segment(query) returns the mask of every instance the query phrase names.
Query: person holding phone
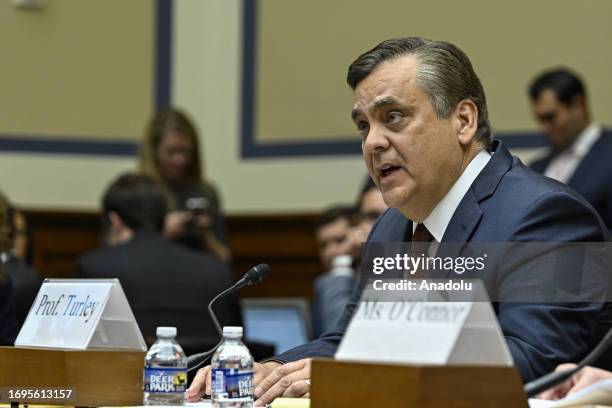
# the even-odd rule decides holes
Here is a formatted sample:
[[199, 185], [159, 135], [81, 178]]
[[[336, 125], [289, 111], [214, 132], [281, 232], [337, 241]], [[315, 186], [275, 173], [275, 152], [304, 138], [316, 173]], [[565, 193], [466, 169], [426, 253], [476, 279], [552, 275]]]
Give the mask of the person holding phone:
[[197, 132], [193, 124], [186, 114], [176, 109], [169, 109], [155, 113], [148, 124], [140, 151], [140, 169], [142, 173], [153, 177], [163, 183], [172, 199], [172, 209], [166, 217], [164, 229], [164, 235], [195, 249], [201, 249], [224, 261], [229, 261], [231, 254], [227, 244], [227, 234], [223, 217], [221, 213], [219, 196], [213, 185], [203, 177], [202, 163]]

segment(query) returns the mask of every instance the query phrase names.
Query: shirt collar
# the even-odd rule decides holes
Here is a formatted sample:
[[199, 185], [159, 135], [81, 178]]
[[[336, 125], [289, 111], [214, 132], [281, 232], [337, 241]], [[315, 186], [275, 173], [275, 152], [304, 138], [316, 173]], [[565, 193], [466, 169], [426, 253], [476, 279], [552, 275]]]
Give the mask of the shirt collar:
[[[474, 181], [487, 164], [491, 158], [491, 154], [485, 150], [481, 150], [472, 160], [448, 192], [443, 198], [434, 208], [427, 218], [422, 222], [437, 242], [441, 242], [442, 238], [455, 211]], [[413, 222], [413, 233], [416, 228], [417, 224]]]
[[580, 157], [584, 157], [599, 137], [601, 133], [601, 126], [597, 124], [593, 123], [586, 128], [581, 133], [575, 141], [570, 148], [572, 153]]

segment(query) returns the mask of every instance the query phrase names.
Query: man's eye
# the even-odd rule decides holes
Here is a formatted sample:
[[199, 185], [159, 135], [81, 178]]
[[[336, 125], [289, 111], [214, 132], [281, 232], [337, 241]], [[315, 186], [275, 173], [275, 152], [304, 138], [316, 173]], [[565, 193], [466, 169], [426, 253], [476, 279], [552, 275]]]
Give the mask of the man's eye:
[[401, 120], [402, 116], [399, 112], [390, 112], [387, 117], [387, 123], [392, 125], [397, 123]]
[[539, 115], [539, 120], [542, 122], [547, 123], [552, 122], [554, 121], [556, 117], [556, 113], [552, 112], [548, 112], [550, 113], [546, 113]]
[[364, 137], [366, 136], [369, 128], [369, 126], [367, 123], [367, 122], [362, 121], [357, 123], [357, 128], [361, 136]]

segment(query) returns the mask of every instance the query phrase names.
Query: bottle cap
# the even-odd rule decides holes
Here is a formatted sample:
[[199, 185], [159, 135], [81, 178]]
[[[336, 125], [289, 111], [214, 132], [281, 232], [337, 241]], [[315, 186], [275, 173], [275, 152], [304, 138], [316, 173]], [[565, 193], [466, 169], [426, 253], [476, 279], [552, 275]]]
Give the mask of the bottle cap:
[[224, 336], [228, 335], [233, 336], [242, 336], [243, 334], [243, 328], [239, 326], [224, 326], [223, 329], [223, 334]]
[[352, 257], [349, 255], [339, 255], [337, 256], [336, 256], [332, 259], [331, 264], [332, 268], [339, 268], [337, 267], [350, 268], [352, 265]]
[[156, 331], [156, 335], [159, 337], [175, 337], [177, 333], [177, 331], [176, 327], [157, 327]]

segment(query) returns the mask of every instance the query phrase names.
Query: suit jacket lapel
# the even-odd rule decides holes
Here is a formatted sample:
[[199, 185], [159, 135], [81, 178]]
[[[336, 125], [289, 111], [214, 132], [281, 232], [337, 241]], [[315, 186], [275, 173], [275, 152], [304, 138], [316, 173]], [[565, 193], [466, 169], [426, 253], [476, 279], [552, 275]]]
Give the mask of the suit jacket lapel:
[[473, 190], [470, 188], [455, 211], [441, 241], [446, 242], [456, 242], [463, 243], [469, 241], [482, 216], [482, 212]]
[[[458, 256], [467, 242], [471, 241], [483, 214], [480, 204], [488, 198], [492, 196], [502, 178], [510, 169], [513, 163], [513, 158], [507, 149], [497, 140], [494, 146], [494, 153], [489, 162], [475, 180], [455, 211], [447, 228], [443, 237], [438, 256]], [[444, 243], [451, 243], [445, 248]]]
[[[459, 206], [456, 210], [445, 232], [437, 252], [435, 256], [443, 258], [459, 256], [461, 252], [470, 240], [479, 223], [483, 214], [475, 195], [471, 188], [463, 198]], [[434, 278], [446, 278], [453, 272], [449, 270], [447, 271], [434, 271], [430, 276]]]
[[591, 164], [599, 162], [598, 156], [607, 152], [600, 147], [604, 144], [604, 133], [602, 130], [602, 133], [596, 142], [592, 146], [585, 156], [581, 160], [578, 166], [568, 181], [567, 184], [575, 189], [586, 181], [590, 180]]

